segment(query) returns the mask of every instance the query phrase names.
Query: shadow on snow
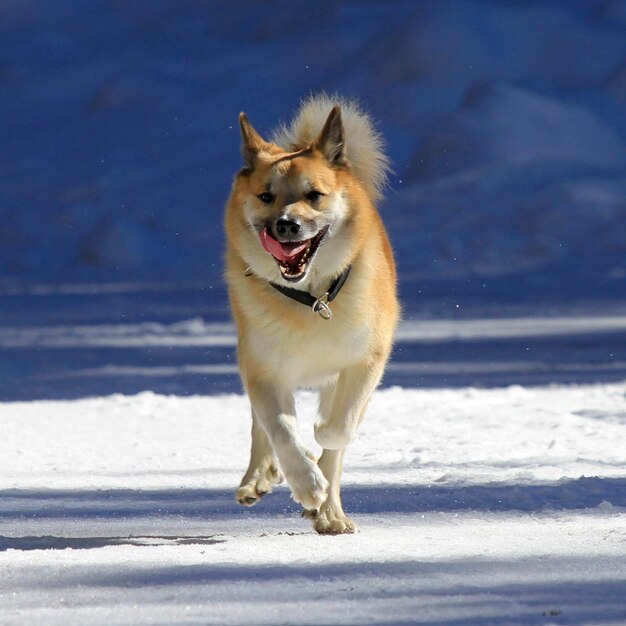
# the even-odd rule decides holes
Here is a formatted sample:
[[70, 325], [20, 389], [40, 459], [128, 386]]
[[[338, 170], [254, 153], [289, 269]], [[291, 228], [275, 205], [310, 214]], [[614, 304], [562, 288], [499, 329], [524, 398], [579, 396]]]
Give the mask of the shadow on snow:
[[[272, 623], [293, 623], [294, 614], [321, 602], [336, 609], [315, 623], [322, 625], [338, 624], [335, 611], [368, 613], [370, 619], [350, 620], [355, 626], [406, 626], [418, 624], [429, 626], [470, 624], [478, 626], [546, 624], [596, 624], [621, 623], [626, 611], [626, 583], [618, 573], [589, 580], [586, 573], [594, 569], [594, 560], [587, 557], [554, 557], [548, 560], [526, 558], [501, 561], [471, 558], [431, 561], [407, 560], [399, 562], [346, 562], [256, 566], [218, 563], [183, 565], [152, 564], [148, 567], [130, 564], [89, 566], [63, 571], [52, 578], [35, 577], [9, 585], [9, 589], [40, 590], [54, 594], [70, 590], [76, 604], [84, 594], [92, 602], [96, 596], [124, 603], [128, 590], [169, 589], [171, 596], [168, 602], [183, 605], [200, 593], [213, 620], [223, 618], [234, 624], [233, 605], [247, 607], [253, 597], [256, 623], [267, 623], [265, 617], [273, 619]], [[136, 593], [131, 597], [134, 606], [152, 602], [150, 595]], [[173, 620], [172, 626], [190, 622]]]
[[[0, 401], [27, 401], [41, 399], [73, 399], [117, 393], [134, 394], [145, 390], [184, 396], [242, 392], [234, 347], [168, 347], [119, 348], [101, 347], [71, 348], [0, 348]], [[527, 338], [499, 338], [465, 341], [397, 342], [382, 385], [420, 388], [493, 387], [516, 385], [578, 384], [620, 381], [626, 379], [626, 333], [615, 332]]]
[[[371, 619], [350, 623], [388, 626], [462, 624], [488, 625], [557, 623], [574, 625], [614, 623], [626, 614], [626, 585], [617, 556], [598, 570], [597, 558], [576, 556], [529, 557], [498, 560], [463, 558], [428, 561], [409, 559], [399, 562], [337, 562], [248, 565], [218, 562], [212, 546], [237, 539], [238, 529], [250, 537], [250, 523], [239, 526], [235, 522], [257, 518], [259, 550], [266, 535], [313, 534], [308, 528], [295, 532], [268, 532], [267, 516], [297, 517], [300, 512], [283, 487], [252, 509], [245, 509], [235, 503], [232, 492], [207, 489], [133, 490], [0, 490], [0, 519], [5, 530], [40, 520], [42, 528], [71, 528], [70, 534], [84, 536], [0, 536], [0, 551], [88, 549], [112, 546], [198, 545], [207, 562], [191, 564], [172, 564], [165, 562], [137, 565], [132, 560], [112, 567], [107, 564], [78, 565], [60, 570], [53, 578], [27, 573], [40, 565], [20, 565], [19, 576], [8, 580], [5, 592], [38, 590], [52, 595], [71, 588], [75, 602], [93, 602], [95, 597], [118, 597], [123, 604], [129, 589], [174, 589], [171, 602], [184, 604], [201, 594], [215, 619], [232, 617], [232, 607], [250, 598], [264, 598], [255, 615], [261, 620], [267, 610], [282, 610], [287, 617], [322, 599], [347, 611], [361, 605], [371, 607]], [[362, 514], [474, 511], [532, 514], [569, 510], [626, 506], [626, 479], [582, 478], [544, 485], [492, 484], [449, 487], [430, 485], [395, 486], [375, 485], [344, 488], [346, 510]], [[144, 518], [157, 533], [128, 533], [128, 527]], [[171, 519], [177, 528], [186, 525], [193, 534], [162, 533]], [[132, 594], [133, 603], [150, 602], [149, 595]], [[93, 533], [104, 526], [113, 536]], [[319, 538], [319, 541], [340, 542], [342, 538]]]
[[[358, 514], [406, 513], [470, 511], [535, 513], [545, 511], [587, 509], [599, 506], [626, 507], [626, 478], [583, 477], [544, 485], [502, 484], [472, 485], [453, 487], [430, 485], [396, 486], [392, 485], [348, 486], [343, 489], [343, 499], [346, 510]], [[146, 517], [154, 518], [176, 516], [214, 520], [261, 515], [297, 515], [301, 509], [291, 499], [286, 488], [281, 487], [253, 508], [243, 508], [234, 501], [234, 492], [207, 489], [137, 490], [130, 489], [108, 490], [32, 490], [11, 489], [0, 491], [0, 520], [64, 519], [116, 519]], [[0, 541], [0, 549], [11, 548], [11, 538], [5, 537]]]

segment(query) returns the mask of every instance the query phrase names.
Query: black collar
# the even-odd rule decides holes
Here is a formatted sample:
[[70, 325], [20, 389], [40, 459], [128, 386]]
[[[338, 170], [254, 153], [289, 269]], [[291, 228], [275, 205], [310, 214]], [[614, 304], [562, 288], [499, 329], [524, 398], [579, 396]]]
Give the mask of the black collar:
[[317, 298], [310, 293], [270, 282], [269, 283], [272, 287], [284, 295], [309, 307], [323, 318], [329, 320], [332, 316], [332, 312], [328, 304], [336, 298], [348, 277], [352, 266], [348, 266], [338, 277], [334, 279], [324, 294]]

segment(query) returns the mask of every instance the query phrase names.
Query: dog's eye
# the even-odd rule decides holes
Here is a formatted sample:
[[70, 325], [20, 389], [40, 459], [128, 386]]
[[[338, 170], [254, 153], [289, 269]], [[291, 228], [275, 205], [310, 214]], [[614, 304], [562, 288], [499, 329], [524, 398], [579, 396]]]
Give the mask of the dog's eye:
[[268, 204], [272, 203], [274, 199], [274, 197], [271, 193], [267, 192], [266, 192], [259, 194], [258, 197], [263, 203]]
[[311, 190], [305, 195], [306, 199], [312, 202], [314, 202], [320, 199], [324, 194], [316, 190]]

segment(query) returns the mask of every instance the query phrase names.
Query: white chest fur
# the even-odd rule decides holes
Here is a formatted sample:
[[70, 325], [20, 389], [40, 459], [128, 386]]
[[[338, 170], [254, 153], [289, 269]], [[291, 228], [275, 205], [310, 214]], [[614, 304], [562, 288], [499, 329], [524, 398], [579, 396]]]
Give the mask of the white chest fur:
[[[357, 325], [342, 311], [338, 311], [331, 320], [325, 320], [302, 305], [295, 304], [302, 307], [302, 325], [288, 324], [279, 316], [266, 320], [262, 328], [257, 327], [249, 338], [249, 345], [256, 361], [289, 387], [308, 386], [320, 386], [337, 376], [340, 371], [361, 359], [367, 348], [367, 340], [369, 333], [367, 327]], [[284, 305], [293, 306], [291, 302]]]

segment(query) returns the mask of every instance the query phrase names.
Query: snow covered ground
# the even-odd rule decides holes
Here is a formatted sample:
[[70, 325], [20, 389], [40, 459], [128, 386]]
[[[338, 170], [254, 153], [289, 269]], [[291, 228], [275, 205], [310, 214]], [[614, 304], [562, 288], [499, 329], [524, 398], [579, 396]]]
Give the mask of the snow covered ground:
[[[626, 612], [626, 308], [619, 302], [497, 308], [463, 299], [458, 309], [447, 299], [427, 299], [411, 309], [400, 328], [392, 362], [346, 461], [344, 500], [363, 530], [359, 536], [323, 537], [315, 535], [283, 487], [249, 511], [234, 502], [234, 491], [247, 462], [249, 407], [237, 381], [233, 329], [225, 314], [222, 294], [123, 284], [115, 286], [42, 286], [0, 296], [0, 623], [9, 625], [278, 624], [625, 624]], [[312, 449], [313, 394], [303, 392], [299, 401], [304, 433]]]
[[[22, 308], [22, 319], [0, 327], [4, 403], [0, 404], [0, 619], [1, 624], [495, 624], [624, 624], [626, 620], [626, 319], [621, 308], [605, 309], [611, 315], [565, 315], [406, 320], [399, 330], [394, 360], [346, 460], [344, 500], [363, 530], [357, 537], [317, 537], [283, 486], [250, 511], [235, 503], [233, 495], [247, 461], [249, 406], [236, 381], [232, 328], [228, 322], [197, 316], [202, 307], [188, 297], [172, 311], [162, 302], [148, 307], [158, 322], [141, 322], [130, 294], [128, 323], [114, 323], [116, 309], [86, 304], [91, 316], [75, 304], [74, 296], [36, 296], [39, 307]], [[311, 448], [315, 400], [311, 391], [298, 396], [302, 427]], [[83, 324], [41, 324], [57, 314], [72, 323], [72, 311]], [[194, 317], [172, 323], [182, 309]]]
[[[0, 624], [459, 624], [624, 624], [626, 620], [626, 383], [527, 388], [432, 390], [390, 388], [378, 391], [345, 466], [345, 503], [363, 529], [357, 536], [325, 537], [314, 534], [283, 487], [249, 511], [234, 503], [233, 490], [247, 461], [248, 402], [240, 395], [177, 397], [148, 393], [77, 400], [4, 403], [0, 408], [2, 474], [0, 478]], [[312, 447], [313, 393], [298, 397], [304, 431]]]

